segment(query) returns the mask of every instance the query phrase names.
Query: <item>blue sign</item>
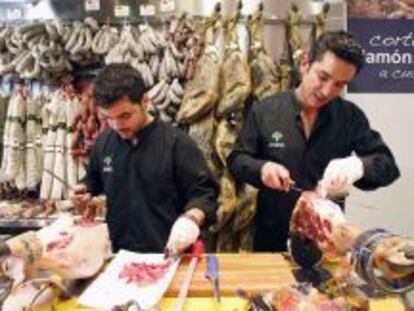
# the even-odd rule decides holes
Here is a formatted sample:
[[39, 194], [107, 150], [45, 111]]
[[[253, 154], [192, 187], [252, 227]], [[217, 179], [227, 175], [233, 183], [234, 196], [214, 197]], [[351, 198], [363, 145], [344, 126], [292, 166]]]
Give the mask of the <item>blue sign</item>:
[[361, 18], [348, 18], [348, 29], [361, 44], [365, 51], [366, 59], [366, 65], [348, 86], [348, 92], [353, 93], [412, 93], [414, 90], [414, 20], [404, 19], [383, 19]]

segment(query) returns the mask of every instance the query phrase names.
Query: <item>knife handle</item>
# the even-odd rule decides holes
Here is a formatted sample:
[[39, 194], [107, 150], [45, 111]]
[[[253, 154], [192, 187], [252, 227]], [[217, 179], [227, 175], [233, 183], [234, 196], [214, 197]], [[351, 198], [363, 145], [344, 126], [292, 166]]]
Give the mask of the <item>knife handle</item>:
[[191, 256], [192, 258], [196, 258], [199, 260], [205, 251], [205, 249], [204, 242], [200, 239], [198, 239], [192, 246], [192, 251]]
[[207, 258], [207, 269], [206, 276], [211, 279], [216, 278], [218, 278], [218, 271], [219, 267], [218, 266], [218, 260], [216, 256], [214, 255], [208, 255]]

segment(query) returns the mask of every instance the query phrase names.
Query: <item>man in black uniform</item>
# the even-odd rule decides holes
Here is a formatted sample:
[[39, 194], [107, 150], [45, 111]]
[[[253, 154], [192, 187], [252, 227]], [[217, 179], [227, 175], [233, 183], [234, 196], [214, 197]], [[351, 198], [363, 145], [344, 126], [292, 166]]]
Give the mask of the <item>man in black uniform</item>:
[[125, 249], [141, 252], [162, 252], [166, 246], [171, 252], [181, 252], [195, 242], [199, 234], [199, 227], [212, 223], [215, 219], [218, 184], [207, 167], [202, 155], [195, 142], [182, 131], [151, 116], [147, 110], [150, 100], [145, 92], [144, 83], [138, 71], [126, 64], [111, 64], [104, 68], [96, 77], [94, 95], [102, 115], [107, 119], [109, 126], [97, 139], [93, 147], [84, 184], [76, 186], [72, 193], [72, 198], [79, 201], [88, 201], [92, 195], [105, 193], [107, 200], [107, 221], [114, 251]]
[[364, 58], [362, 49], [349, 33], [342, 31], [324, 33], [315, 43], [300, 65], [302, 80], [300, 84], [295, 90], [273, 95], [252, 106], [244, 124], [241, 134], [227, 160], [230, 169], [237, 180], [249, 183], [259, 188], [257, 214], [254, 220], [254, 251], [285, 251], [290, 216], [300, 193], [292, 189], [292, 185], [307, 190], [315, 190], [329, 197], [345, 196], [353, 184], [360, 189], [369, 190], [388, 185], [398, 178], [400, 174], [391, 152], [381, 138], [379, 133], [371, 129], [366, 117], [360, 108], [339, 96], [343, 89], [363, 66]]

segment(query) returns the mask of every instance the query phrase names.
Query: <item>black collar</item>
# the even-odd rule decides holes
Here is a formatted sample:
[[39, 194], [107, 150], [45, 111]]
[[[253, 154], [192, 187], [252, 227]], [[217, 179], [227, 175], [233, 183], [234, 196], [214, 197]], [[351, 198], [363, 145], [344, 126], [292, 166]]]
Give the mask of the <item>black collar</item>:
[[[324, 122], [324, 121], [329, 119], [330, 118], [332, 113], [333, 107], [332, 107], [339, 98], [335, 98], [325, 105], [319, 109], [317, 119], [318, 119]], [[290, 91], [292, 98], [292, 105], [293, 111], [296, 117], [300, 119], [300, 114], [302, 110], [302, 106], [300, 102], [298, 100], [294, 89]]]
[[151, 122], [141, 129], [135, 134], [133, 138], [125, 140], [118, 135], [118, 138], [122, 141], [133, 147], [138, 145], [145, 141], [146, 139], [150, 134], [155, 129], [159, 122], [160, 122], [158, 118], [154, 118]]

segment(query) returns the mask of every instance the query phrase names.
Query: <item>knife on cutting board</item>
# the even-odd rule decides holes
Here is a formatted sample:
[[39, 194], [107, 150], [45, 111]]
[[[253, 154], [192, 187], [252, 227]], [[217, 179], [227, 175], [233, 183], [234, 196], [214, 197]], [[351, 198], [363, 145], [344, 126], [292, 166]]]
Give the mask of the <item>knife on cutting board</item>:
[[207, 256], [207, 269], [205, 275], [212, 283], [213, 289], [213, 295], [216, 301], [220, 303], [221, 300], [220, 296], [219, 277], [219, 265], [218, 261], [217, 256], [213, 255], [214, 254], [210, 254], [208, 255]]
[[183, 282], [181, 286], [175, 307], [174, 311], [182, 311], [184, 306], [185, 301], [189, 290], [194, 273], [198, 263], [200, 261], [201, 257], [204, 252], [204, 244], [202, 240], [197, 240], [192, 247], [191, 260], [187, 269]]

